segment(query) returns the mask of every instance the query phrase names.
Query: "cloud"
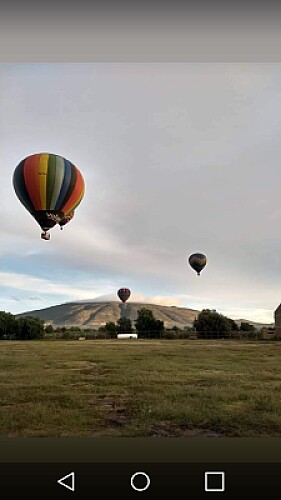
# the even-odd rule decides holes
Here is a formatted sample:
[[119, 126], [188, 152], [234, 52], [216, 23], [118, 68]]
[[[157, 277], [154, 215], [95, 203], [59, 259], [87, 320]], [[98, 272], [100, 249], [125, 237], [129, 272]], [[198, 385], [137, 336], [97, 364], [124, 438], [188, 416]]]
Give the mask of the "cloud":
[[20, 297], [14, 296], [12, 296], [11, 295], [10, 300], [17, 302], [34, 301], [40, 301], [44, 300], [42, 298], [38, 296]]
[[[181, 306], [188, 296], [176, 296], [146, 295], [142, 293], [135, 292], [131, 292], [131, 295], [127, 302], [142, 303], [160, 305], [174, 305]], [[83, 299], [80, 301], [85, 302], [109, 302], [113, 301], [120, 302], [120, 300], [115, 292], [111, 294], [96, 296], [85, 300]]]
[[250, 321], [267, 324], [271, 324], [274, 323], [274, 313], [272, 310], [262, 309], [236, 309], [226, 310], [222, 309], [220, 312], [225, 315], [235, 320], [242, 319], [246, 319]]
[[[1, 287], [6, 287], [26, 291], [36, 291], [40, 290], [40, 293], [45, 295], [60, 296], [67, 296], [73, 299], [84, 299], [89, 297], [89, 290], [90, 286], [88, 285], [87, 289], [83, 288], [75, 287], [57, 282], [47, 280], [23, 274], [9, 273], [0, 272], [0, 279]], [[92, 289], [95, 291], [95, 287], [93, 285]]]
[[151, 296], [140, 293], [132, 293], [131, 298], [130, 296], [130, 301], [134, 302], [149, 303], [158, 305], [169, 306], [175, 305], [176, 306], [181, 306], [187, 298], [187, 296], [183, 296], [181, 295], [179, 296], [175, 295], [171, 296], [165, 295], [153, 295]]

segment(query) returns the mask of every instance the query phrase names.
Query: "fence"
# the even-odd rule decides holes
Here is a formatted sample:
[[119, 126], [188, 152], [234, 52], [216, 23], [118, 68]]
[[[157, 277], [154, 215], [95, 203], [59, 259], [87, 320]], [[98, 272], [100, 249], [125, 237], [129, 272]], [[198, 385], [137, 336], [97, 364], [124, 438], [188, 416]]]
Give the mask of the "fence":
[[222, 340], [226, 339], [249, 340], [259, 340], [261, 339], [261, 335], [260, 331], [197, 331], [196, 334], [198, 339], [215, 339]]
[[[277, 338], [274, 331], [270, 332], [270, 335], [262, 330], [260, 331], [205, 331], [185, 330], [180, 330], [166, 329], [168, 330], [158, 331], [149, 330], [141, 332], [134, 330], [131, 334], [118, 332], [119, 333], [108, 332], [96, 330], [78, 332], [69, 330], [63, 331], [55, 331], [51, 333], [45, 332], [44, 339], [49, 340], [112, 340], [120, 338], [125, 338], [132, 337], [140, 339], [163, 340], [215, 340], [261, 340], [281, 340], [281, 339]], [[0, 340], [13, 340], [12, 336], [7, 333], [0, 338]]]

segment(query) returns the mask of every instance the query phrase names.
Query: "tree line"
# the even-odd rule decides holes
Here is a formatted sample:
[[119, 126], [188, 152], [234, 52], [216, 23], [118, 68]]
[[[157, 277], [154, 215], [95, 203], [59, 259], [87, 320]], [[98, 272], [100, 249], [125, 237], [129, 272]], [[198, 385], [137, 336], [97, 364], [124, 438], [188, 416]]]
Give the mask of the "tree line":
[[40, 339], [44, 338], [45, 331], [44, 326], [44, 322], [38, 318], [30, 316], [28, 316], [17, 318], [13, 315], [4, 311], [0, 311], [0, 340], [29, 340]]
[[222, 338], [260, 338], [260, 331], [255, 326], [247, 322], [241, 322], [240, 326], [233, 320], [219, 313], [215, 310], [203, 309], [194, 321], [192, 326], [187, 326], [181, 329], [175, 325], [171, 328], [164, 328], [164, 322], [155, 318], [152, 311], [144, 307], [139, 310], [137, 318], [133, 323], [130, 318], [122, 317], [116, 322], [108, 322], [97, 330], [81, 328], [77, 326], [69, 327], [59, 327], [55, 328], [51, 325], [45, 325], [43, 321], [36, 317], [28, 316], [17, 318], [10, 313], [0, 311], [0, 340], [16, 340], [53, 339], [72, 339], [85, 338], [89, 339], [116, 338], [118, 334], [126, 334], [137, 333], [138, 338], [167, 339], [181, 339], [194, 337], [201, 339]]
[[260, 333], [253, 325], [247, 322], [241, 322], [240, 326], [233, 320], [219, 313], [215, 310], [206, 309], [202, 310], [194, 321], [192, 327], [185, 327], [183, 330], [176, 326], [168, 329], [164, 327], [164, 321], [156, 320], [151, 310], [143, 308], [138, 311], [138, 316], [135, 322], [135, 331], [133, 328], [131, 320], [126, 318], [120, 318], [116, 324], [112, 322], [107, 323], [102, 330], [111, 332], [113, 337], [120, 333], [128, 333], [136, 332], [139, 338], [165, 338], [169, 339], [178, 338], [188, 338], [195, 334], [197, 338], [203, 339], [206, 338], [239, 338], [244, 337], [257, 338]]

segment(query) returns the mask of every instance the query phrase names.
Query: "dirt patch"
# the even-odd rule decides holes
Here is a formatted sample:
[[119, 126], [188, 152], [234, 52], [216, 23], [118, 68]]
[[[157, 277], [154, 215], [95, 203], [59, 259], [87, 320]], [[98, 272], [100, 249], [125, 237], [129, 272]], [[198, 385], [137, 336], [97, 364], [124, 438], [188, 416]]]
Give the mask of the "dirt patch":
[[115, 411], [119, 409], [125, 409], [125, 403], [127, 399], [126, 396], [113, 397], [107, 396], [100, 396], [90, 401], [90, 404], [93, 405], [104, 408], [108, 408]]
[[109, 369], [101, 368], [98, 368], [94, 369], [79, 369], [79, 372], [83, 375], [98, 376], [102, 376], [107, 375], [110, 371]]
[[96, 398], [90, 402], [90, 404], [101, 407], [107, 407], [114, 408], [116, 407], [118, 403], [116, 399], [114, 398], [103, 396], [105, 397], [100, 397]]
[[193, 427], [189, 428], [181, 426], [177, 426], [168, 422], [166, 422], [161, 424], [150, 427], [148, 435], [154, 437], [223, 437], [224, 435], [216, 432], [209, 429], [205, 429]]
[[104, 420], [105, 425], [113, 427], [119, 427], [123, 426], [127, 424], [131, 421], [131, 417], [126, 406], [127, 397], [121, 396], [118, 398], [103, 396], [91, 400], [90, 404], [94, 405], [100, 408], [105, 411]]
[[194, 387], [196, 390], [196, 388], [205, 387], [209, 387], [214, 386], [215, 382], [212, 380], [197, 380], [195, 381], [188, 386], [190, 387]]
[[86, 361], [74, 361], [70, 364], [72, 365], [64, 366], [63, 369], [66, 370], [76, 371], [87, 370], [93, 368], [94, 366], [98, 366], [98, 363], [94, 362]]
[[131, 419], [130, 416], [125, 413], [116, 412], [108, 415], [104, 419], [106, 426], [117, 427], [122, 427], [130, 423]]
[[23, 407], [32, 407], [34, 403], [32, 402], [18, 402], [14, 403], [6, 403], [0, 404], [1, 409]]

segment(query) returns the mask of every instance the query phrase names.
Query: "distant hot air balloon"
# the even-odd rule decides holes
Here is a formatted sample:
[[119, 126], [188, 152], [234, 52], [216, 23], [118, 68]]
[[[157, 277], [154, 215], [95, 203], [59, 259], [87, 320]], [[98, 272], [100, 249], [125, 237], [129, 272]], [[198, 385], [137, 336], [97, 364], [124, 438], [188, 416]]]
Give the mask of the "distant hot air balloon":
[[205, 266], [207, 262], [207, 259], [205, 255], [200, 253], [193, 253], [189, 258], [189, 263], [192, 268], [197, 272], [197, 275], [200, 275], [200, 273]]
[[64, 217], [60, 220], [59, 224], [62, 231], [64, 225], [65, 225], [73, 219], [74, 215], [74, 210], [72, 211], [67, 215], [63, 216]]
[[30, 213], [38, 223], [43, 231], [41, 238], [46, 240], [50, 239], [50, 234], [46, 232], [71, 214], [81, 201], [84, 195], [85, 189], [84, 180], [81, 173], [77, 167], [68, 160], [58, 155], [47, 153], [38, 153], [27, 157], [20, 162], [14, 171], [13, 182], [15, 192], [20, 201]]
[[125, 303], [128, 299], [129, 298], [131, 293], [129, 289], [127, 288], [120, 288], [117, 293], [118, 296], [123, 303]]

